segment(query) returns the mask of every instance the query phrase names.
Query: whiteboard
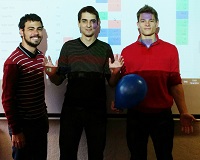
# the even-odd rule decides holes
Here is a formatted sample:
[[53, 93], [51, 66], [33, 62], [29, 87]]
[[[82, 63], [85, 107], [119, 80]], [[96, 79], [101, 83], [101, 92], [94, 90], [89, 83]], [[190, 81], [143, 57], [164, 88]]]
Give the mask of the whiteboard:
[[[54, 62], [58, 59], [61, 47], [66, 41], [80, 37], [77, 15], [79, 10], [84, 6], [91, 5], [97, 9], [99, 13], [101, 21], [101, 31], [98, 38], [110, 44], [113, 50], [114, 54], [120, 54], [122, 49], [126, 46], [136, 41], [138, 34], [136, 22], [137, 22], [136, 14], [138, 10], [146, 4], [150, 5], [156, 9], [158, 13], [160, 31], [159, 36], [160, 38], [177, 46], [180, 56], [180, 65], [181, 75], [183, 79], [184, 88], [186, 96], [186, 101], [191, 112], [195, 114], [200, 114], [200, 107], [197, 105], [200, 104], [200, 91], [199, 84], [200, 74], [199, 70], [200, 66], [200, 33], [198, 27], [200, 24], [200, 16], [199, 12], [200, 0], [194, 0], [128, 0], [75, 0], [71, 1], [67, 0], [4, 0], [0, 0], [0, 55], [0, 81], [2, 84], [3, 68], [3, 64], [6, 59], [19, 44], [21, 40], [18, 27], [19, 19], [27, 13], [36, 13], [42, 18], [45, 30], [45, 34], [42, 42], [39, 47], [46, 55], [50, 55]], [[50, 82], [46, 77], [45, 79], [46, 90], [46, 95], [45, 95], [49, 113], [60, 113], [67, 83], [67, 80], [60, 86], [56, 86]], [[108, 108], [114, 92], [107, 85], [108, 99]], [[0, 113], [3, 113], [2, 105], [0, 103]], [[177, 113], [176, 108], [173, 113]], [[0, 94], [3, 92], [0, 88]]]

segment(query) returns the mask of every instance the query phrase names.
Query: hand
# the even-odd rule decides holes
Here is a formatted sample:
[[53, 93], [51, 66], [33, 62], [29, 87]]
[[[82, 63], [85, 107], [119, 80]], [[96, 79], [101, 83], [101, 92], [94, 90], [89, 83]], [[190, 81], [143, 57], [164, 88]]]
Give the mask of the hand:
[[184, 133], [188, 134], [193, 133], [193, 129], [192, 122], [196, 121], [196, 120], [193, 115], [186, 113], [185, 114], [181, 114], [180, 117], [181, 127], [182, 125], [181, 129]]
[[53, 64], [50, 56], [47, 57], [49, 58], [45, 57], [43, 65], [44, 65], [46, 74], [49, 76], [51, 76], [55, 74], [57, 70], [58, 66], [58, 62], [57, 60], [55, 65], [53, 65]]
[[123, 66], [124, 62], [124, 60], [122, 56], [118, 56], [118, 55], [117, 53], [114, 57], [114, 62], [111, 61], [111, 58], [109, 58], [109, 68], [113, 69], [114, 68], [121, 68]]
[[115, 106], [115, 104], [113, 100], [111, 103], [111, 110], [118, 113], [122, 113], [124, 111], [121, 109], [117, 109]]
[[25, 138], [23, 133], [18, 133], [20, 134], [12, 135], [12, 146], [18, 148], [19, 149], [24, 147], [25, 145]]
[[122, 65], [123, 67], [124, 61], [124, 60], [122, 56], [118, 56], [118, 55], [117, 53], [114, 57], [114, 62], [111, 61], [111, 58], [109, 58], [109, 67], [112, 73], [115, 74], [120, 72]]

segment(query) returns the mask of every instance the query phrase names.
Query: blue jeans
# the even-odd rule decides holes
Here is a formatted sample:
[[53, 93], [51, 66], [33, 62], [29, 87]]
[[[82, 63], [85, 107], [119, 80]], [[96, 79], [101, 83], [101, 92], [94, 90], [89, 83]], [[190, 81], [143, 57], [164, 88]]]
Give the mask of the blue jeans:
[[106, 110], [101, 108], [97, 109], [90, 109], [70, 107], [64, 107], [61, 114], [60, 127], [60, 160], [77, 160], [78, 147], [83, 130], [84, 128], [85, 132], [87, 141], [88, 151], [88, 160], [103, 160], [103, 154], [105, 146], [106, 138]]
[[[47, 117], [42, 118], [37, 120], [23, 120], [22, 124], [23, 128], [23, 133], [25, 137], [25, 143], [26, 141], [25, 147], [24, 147], [21, 149], [15, 148], [17, 147], [12, 147], [12, 156], [14, 160], [46, 160], [47, 158], [47, 135], [49, 126]], [[10, 128], [9, 129], [9, 133], [12, 138], [12, 132]]]
[[157, 159], [158, 160], [173, 160], [172, 153], [173, 144], [174, 130], [174, 123], [172, 115], [171, 110], [167, 110], [159, 113], [142, 113], [137, 111], [131, 110], [129, 110], [127, 116], [127, 142], [129, 150], [130, 150], [131, 156], [130, 160], [147, 160], [147, 145], [149, 136], [151, 137], [154, 147]]

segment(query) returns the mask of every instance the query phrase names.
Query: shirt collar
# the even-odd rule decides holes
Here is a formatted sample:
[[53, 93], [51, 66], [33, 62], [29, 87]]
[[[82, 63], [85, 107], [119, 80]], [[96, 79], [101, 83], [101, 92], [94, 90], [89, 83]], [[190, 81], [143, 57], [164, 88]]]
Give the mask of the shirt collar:
[[21, 42], [18, 48], [25, 54], [29, 57], [31, 58], [35, 58], [39, 53], [40, 55], [40, 52], [37, 48], [35, 54], [32, 53], [22, 46]]
[[[157, 33], [155, 33], [156, 39], [155, 37], [155, 42], [154, 42], [150, 45], [157, 44], [159, 40], [159, 37]], [[146, 46], [144, 43], [142, 43], [141, 34], [138, 36], [138, 42], [140, 42], [142, 44]]]

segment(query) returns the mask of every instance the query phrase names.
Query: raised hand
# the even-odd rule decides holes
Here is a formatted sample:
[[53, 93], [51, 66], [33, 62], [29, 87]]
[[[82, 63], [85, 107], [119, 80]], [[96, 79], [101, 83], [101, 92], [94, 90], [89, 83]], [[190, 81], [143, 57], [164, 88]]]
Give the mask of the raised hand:
[[56, 61], [55, 65], [53, 64], [50, 56], [47, 57], [49, 58], [45, 57], [43, 65], [44, 65], [46, 74], [49, 76], [51, 76], [55, 74], [57, 70], [58, 66], [58, 61]]
[[123, 67], [124, 61], [123, 57], [118, 55], [117, 53], [114, 57], [114, 62], [111, 61], [111, 58], [109, 58], [109, 67], [111, 70], [111, 72], [115, 74], [116, 73], [120, 72], [122, 65]]
[[117, 53], [114, 57], [114, 62], [111, 61], [111, 58], [109, 58], [109, 68], [113, 69], [114, 68], [121, 68], [123, 66], [124, 62], [124, 61], [123, 57], [118, 55]]

